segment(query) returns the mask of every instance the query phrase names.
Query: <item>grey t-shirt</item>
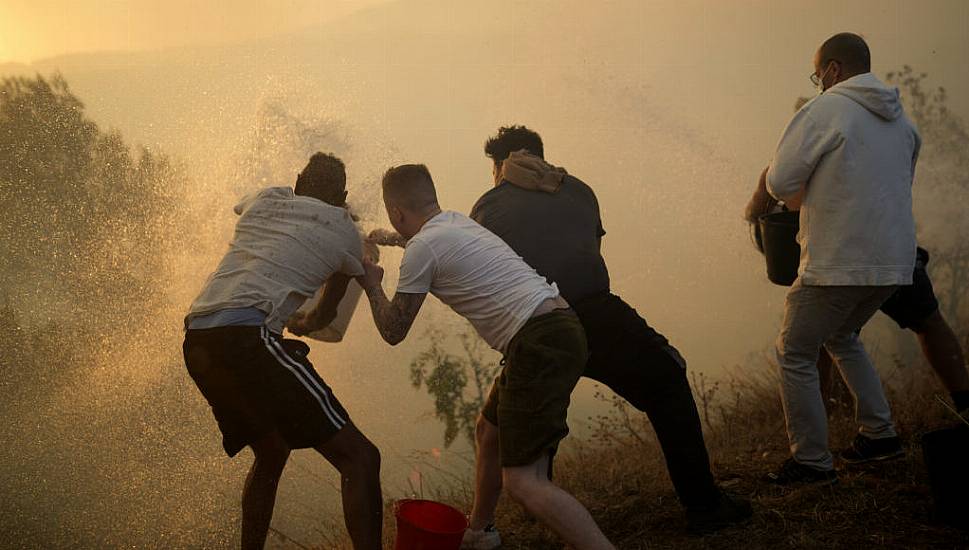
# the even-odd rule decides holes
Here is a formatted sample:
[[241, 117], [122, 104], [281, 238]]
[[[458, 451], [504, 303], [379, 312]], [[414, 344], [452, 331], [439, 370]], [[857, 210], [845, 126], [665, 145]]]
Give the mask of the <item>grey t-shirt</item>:
[[[330, 205], [318, 199], [296, 195], [291, 187], [273, 187], [261, 190], [243, 199], [233, 210], [240, 216], [228, 250], [214, 273], [210, 275], [201, 292], [192, 304], [186, 319], [186, 326], [192, 326], [193, 319], [229, 309], [256, 308], [266, 314], [265, 325], [271, 331], [281, 334], [286, 320], [336, 272], [352, 276], [362, 275], [362, 247], [359, 232], [346, 209]], [[223, 319], [217, 322], [238, 324], [239, 319]]]
[[589, 296], [609, 291], [609, 278], [606, 266], [599, 249], [600, 239], [605, 233], [602, 227], [597, 199], [591, 188], [576, 177], [566, 176], [559, 190], [554, 193], [522, 189], [508, 182], [503, 182], [483, 195], [472, 208], [470, 217], [502, 239], [531, 266], [551, 283], [556, 283], [562, 296], [573, 304]]

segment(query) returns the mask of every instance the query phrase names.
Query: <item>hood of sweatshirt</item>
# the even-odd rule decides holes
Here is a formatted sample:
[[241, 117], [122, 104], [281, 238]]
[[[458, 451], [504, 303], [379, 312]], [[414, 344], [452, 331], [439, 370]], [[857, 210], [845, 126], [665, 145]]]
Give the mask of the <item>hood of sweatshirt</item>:
[[500, 177], [498, 182], [505, 181], [524, 189], [553, 193], [557, 191], [567, 173], [565, 169], [548, 164], [540, 157], [533, 155], [523, 149], [512, 153], [502, 163]]
[[889, 87], [877, 78], [873, 73], [869, 72], [852, 77], [835, 85], [824, 92], [826, 94], [842, 95], [863, 106], [869, 111], [886, 120], [894, 120], [900, 117], [903, 111], [899, 97], [899, 92], [897, 88]]

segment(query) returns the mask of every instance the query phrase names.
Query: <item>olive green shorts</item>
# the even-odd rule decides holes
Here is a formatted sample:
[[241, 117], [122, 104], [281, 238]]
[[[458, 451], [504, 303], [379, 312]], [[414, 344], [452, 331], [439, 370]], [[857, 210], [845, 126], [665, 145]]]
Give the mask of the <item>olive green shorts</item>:
[[567, 413], [571, 394], [584, 370], [588, 356], [586, 337], [578, 318], [572, 311], [562, 309], [532, 318], [521, 328], [510, 342], [503, 360], [504, 366], [493, 384], [482, 412], [485, 419], [499, 427], [500, 456], [502, 467], [529, 465], [547, 453], [554, 455], [559, 442], [568, 434]]

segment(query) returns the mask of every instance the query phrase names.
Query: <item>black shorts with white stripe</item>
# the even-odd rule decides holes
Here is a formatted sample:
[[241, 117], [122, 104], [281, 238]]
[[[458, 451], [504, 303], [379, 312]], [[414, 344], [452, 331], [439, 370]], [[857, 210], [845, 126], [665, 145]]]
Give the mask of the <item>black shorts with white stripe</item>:
[[327, 441], [349, 422], [349, 416], [306, 357], [309, 348], [301, 341], [284, 339], [262, 327], [230, 326], [186, 331], [183, 352], [188, 372], [211, 407], [223, 437], [223, 446], [228, 456], [233, 456], [250, 443], [277, 430], [292, 449], [314, 447]]

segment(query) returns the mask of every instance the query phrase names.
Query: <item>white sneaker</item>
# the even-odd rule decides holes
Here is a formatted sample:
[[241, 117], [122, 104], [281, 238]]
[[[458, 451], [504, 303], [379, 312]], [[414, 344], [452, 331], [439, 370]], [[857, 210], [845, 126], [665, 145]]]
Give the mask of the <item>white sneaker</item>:
[[465, 531], [461, 546], [461, 550], [493, 550], [501, 547], [501, 540], [498, 532], [493, 525], [490, 525], [482, 530], [473, 530], [469, 528]]

